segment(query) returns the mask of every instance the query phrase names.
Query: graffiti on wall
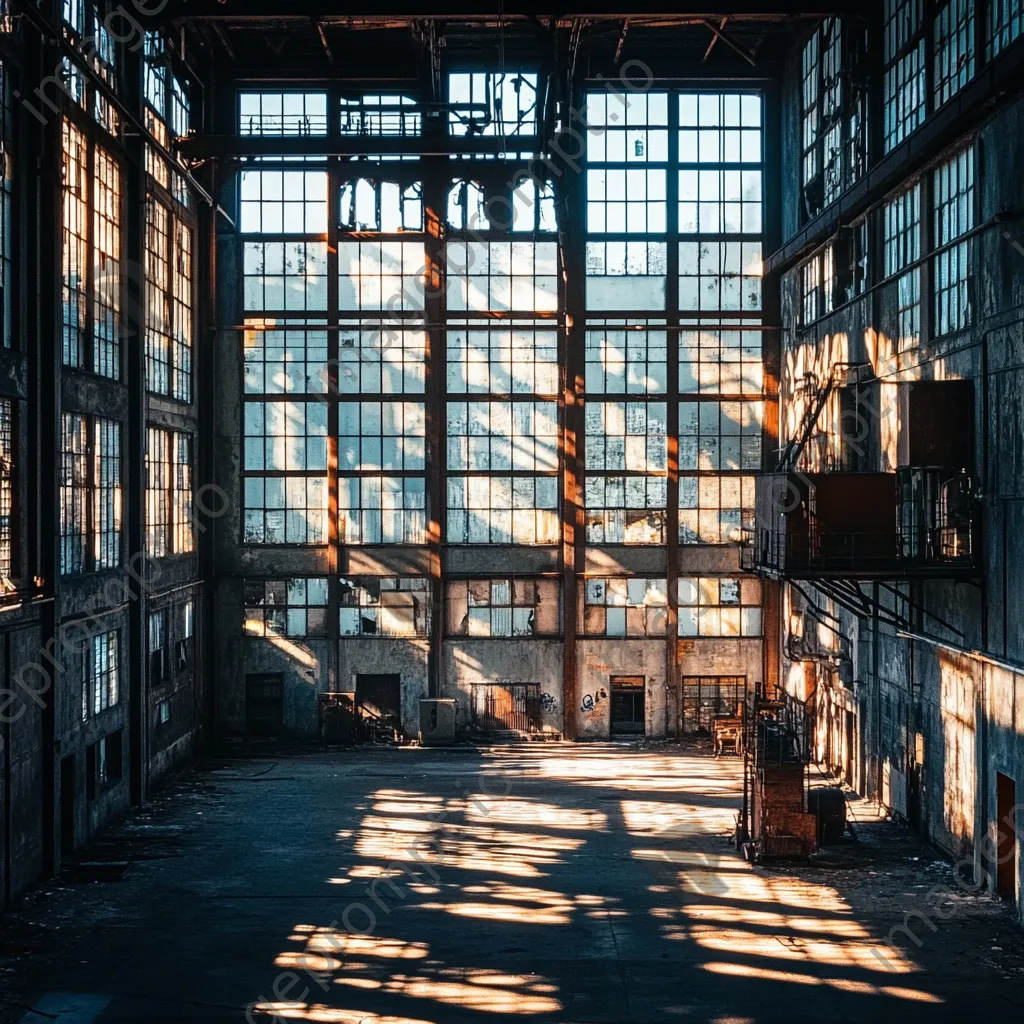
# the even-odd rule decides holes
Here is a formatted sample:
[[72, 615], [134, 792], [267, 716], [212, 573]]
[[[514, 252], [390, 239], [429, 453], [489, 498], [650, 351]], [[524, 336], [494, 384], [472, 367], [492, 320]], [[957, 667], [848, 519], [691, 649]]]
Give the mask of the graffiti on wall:
[[556, 703], [552, 694], [543, 691], [540, 696], [540, 704], [542, 711], [552, 713], [556, 710]]
[[587, 714], [594, 712], [598, 707], [603, 699], [607, 699], [607, 694], [606, 690], [602, 688], [592, 694], [588, 693], [584, 694], [581, 700], [580, 707], [581, 711]]

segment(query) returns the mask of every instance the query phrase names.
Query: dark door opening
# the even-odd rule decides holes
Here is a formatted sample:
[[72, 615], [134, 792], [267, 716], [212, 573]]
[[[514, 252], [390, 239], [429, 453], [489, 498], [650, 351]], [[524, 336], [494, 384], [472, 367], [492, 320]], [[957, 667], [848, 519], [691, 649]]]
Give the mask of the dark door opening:
[[643, 735], [645, 731], [645, 677], [633, 676], [614, 676], [610, 678], [611, 690], [611, 726], [610, 730], [612, 735]]
[[60, 827], [61, 831], [60, 846], [62, 854], [68, 855], [74, 850], [75, 842], [75, 804], [74, 800], [76, 777], [74, 755], [68, 755], [61, 760], [60, 777]]
[[1008, 897], [1016, 897], [1017, 866], [1017, 847], [1015, 813], [1014, 809], [1016, 804], [1014, 779], [1001, 773], [997, 773], [997, 828], [998, 838], [996, 876], [998, 894]]
[[284, 727], [283, 700], [283, 676], [279, 674], [248, 674], [246, 678], [246, 731], [248, 735], [256, 737], [269, 737], [281, 735]]
[[370, 729], [373, 737], [379, 739], [397, 739], [401, 733], [401, 677], [397, 674], [359, 674], [356, 678], [356, 702], [359, 713]]

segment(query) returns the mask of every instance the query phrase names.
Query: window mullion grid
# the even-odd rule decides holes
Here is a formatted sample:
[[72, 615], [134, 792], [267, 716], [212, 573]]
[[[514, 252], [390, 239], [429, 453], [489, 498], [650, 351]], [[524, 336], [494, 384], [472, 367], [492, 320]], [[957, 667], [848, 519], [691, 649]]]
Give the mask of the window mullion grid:
[[[918, 271], [920, 277], [918, 301], [919, 307], [919, 349], [923, 350], [935, 335], [935, 257], [921, 260]], [[924, 173], [920, 179], [919, 208], [918, 226], [920, 249], [919, 256], [930, 256], [935, 246], [934, 222], [935, 218], [933, 177], [933, 173]]]
[[[339, 199], [342, 179], [340, 157], [329, 157], [327, 168], [327, 360], [326, 364], [327, 436], [327, 535], [329, 572], [332, 577], [338, 573], [342, 565], [342, 556], [339, 547], [339, 405], [340, 400], [339, 329]], [[340, 101], [334, 90], [328, 90], [328, 132], [332, 131], [337, 123]], [[338, 623], [338, 587], [330, 586], [328, 590], [328, 622]]]
[[95, 357], [96, 351], [95, 329], [96, 247], [96, 221], [95, 206], [96, 202], [95, 157], [96, 144], [88, 132], [83, 132], [86, 161], [85, 183], [86, 187], [86, 203], [84, 233], [86, 241], [85, 250], [86, 254], [85, 323], [81, 368], [96, 373]]
[[680, 172], [679, 145], [681, 128], [679, 94], [670, 90], [668, 102], [668, 167], [666, 185], [667, 210], [666, 215], [667, 237], [666, 268], [666, 430], [667, 466], [665, 523], [666, 563], [666, 675], [670, 692], [676, 695], [676, 729], [678, 733], [681, 710], [678, 684], [680, 668], [677, 634], [678, 605], [676, 581], [679, 574], [679, 349], [680, 342], [679, 287], [679, 186]]

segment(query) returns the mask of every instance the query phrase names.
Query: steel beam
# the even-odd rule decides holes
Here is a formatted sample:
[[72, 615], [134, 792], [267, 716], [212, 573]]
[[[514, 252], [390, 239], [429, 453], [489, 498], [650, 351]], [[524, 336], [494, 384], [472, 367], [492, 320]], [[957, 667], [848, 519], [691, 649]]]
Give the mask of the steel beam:
[[[331, 0], [172, 0], [153, 17], [162, 22], [171, 19], [237, 21], [325, 19], [331, 23], [344, 24], [347, 20], [370, 17], [418, 20], [440, 20], [479, 19], [486, 16], [477, 3], [449, 0], [428, 13], [414, 0], [395, 0], [391, 3], [349, 2], [342, 14]], [[648, 0], [638, 9], [631, 10], [627, 4], [609, 11], [593, 3], [563, 4], [557, 8], [531, 0], [515, 0], [504, 5], [503, 18], [585, 18], [589, 20], [617, 20], [657, 17], [722, 19], [807, 17], [812, 18], [834, 15], [864, 15], [864, 4], [851, 0], [823, 0], [813, 5], [786, 0], [782, 0], [768, 7], [758, 0], [732, 0], [727, 4], [696, 3], [685, 0]]]

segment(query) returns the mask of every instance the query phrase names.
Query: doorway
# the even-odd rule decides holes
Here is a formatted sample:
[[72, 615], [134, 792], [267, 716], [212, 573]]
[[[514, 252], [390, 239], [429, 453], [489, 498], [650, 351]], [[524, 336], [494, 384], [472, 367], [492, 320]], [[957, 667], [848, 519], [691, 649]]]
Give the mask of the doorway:
[[611, 690], [611, 720], [610, 731], [612, 735], [643, 735], [645, 731], [645, 678], [638, 676], [614, 676], [610, 678]]
[[61, 854], [66, 855], [73, 853], [75, 843], [75, 787], [76, 779], [74, 754], [61, 759], [60, 774], [60, 827], [61, 833], [60, 842]]
[[283, 701], [283, 676], [279, 674], [248, 674], [246, 678], [246, 731], [248, 735], [256, 737], [271, 737], [280, 735], [284, 726]]
[[1013, 899], [1016, 894], [1017, 868], [1017, 848], [1015, 815], [1014, 810], [1016, 803], [1014, 779], [1001, 773], [997, 773], [997, 830], [998, 838], [996, 871], [997, 891], [1000, 895]]
[[371, 728], [371, 732], [383, 738], [385, 734], [398, 734], [401, 730], [401, 677], [397, 674], [358, 674], [356, 678], [356, 701], [358, 712]]

